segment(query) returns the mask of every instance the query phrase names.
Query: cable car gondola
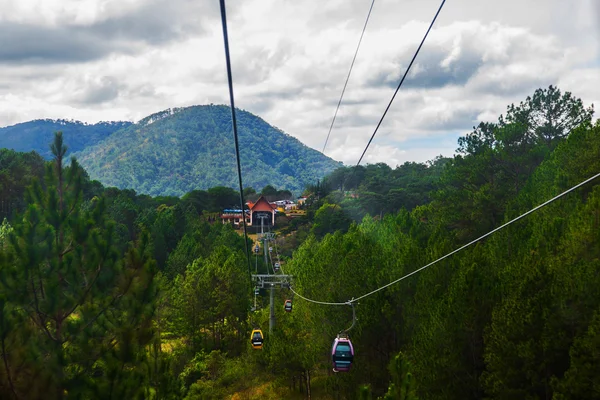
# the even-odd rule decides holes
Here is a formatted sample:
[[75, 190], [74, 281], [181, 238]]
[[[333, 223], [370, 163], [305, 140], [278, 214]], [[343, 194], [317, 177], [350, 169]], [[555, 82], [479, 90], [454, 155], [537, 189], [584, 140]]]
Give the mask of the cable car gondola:
[[258, 244], [254, 247], [254, 251], [257, 255], [260, 251], [260, 248]]
[[350, 339], [347, 333], [350, 330], [355, 326], [357, 320], [356, 315], [356, 311], [354, 305], [354, 299], [345, 303], [351, 306], [353, 315], [352, 324], [348, 329], [340, 332], [334, 340], [331, 352], [333, 368], [333, 372], [348, 372], [352, 365], [354, 357], [354, 349]]
[[280, 270], [280, 263], [278, 262], [277, 261], [274, 265], [274, 271], [277, 272]]
[[251, 334], [250, 340], [251, 340], [252, 347], [255, 349], [262, 349], [263, 345], [264, 339], [262, 332], [260, 329], [254, 329]]
[[269, 249], [269, 252], [272, 252], [273, 248], [271, 247], [269, 247], [268, 251]]
[[286, 299], [284, 305], [284, 310], [287, 312], [291, 312], [292, 310], [292, 300], [288, 299]]
[[259, 295], [260, 293], [260, 289], [257, 285], [257, 287], [255, 287], [254, 292], [255, 295]]
[[333, 343], [332, 350], [332, 356], [333, 372], [348, 372], [351, 368], [354, 357], [354, 351], [353, 346], [347, 334], [345, 333], [338, 334]]

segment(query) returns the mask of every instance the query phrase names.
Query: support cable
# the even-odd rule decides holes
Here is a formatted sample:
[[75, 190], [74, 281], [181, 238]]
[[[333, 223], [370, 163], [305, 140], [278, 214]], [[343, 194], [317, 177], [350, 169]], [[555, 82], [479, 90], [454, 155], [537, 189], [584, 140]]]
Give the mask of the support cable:
[[372, 0], [372, 2], [364, 25], [361, 33], [355, 53], [345, 82], [331, 123], [323, 148], [322, 153], [324, 154], [331, 132], [335, 122], [336, 118], [338, 112], [346, 89], [355, 61], [357, 57], [364, 34], [374, 5], [375, 0]]
[[[274, 261], [271, 250], [269, 250], [273, 247], [270, 245], [268, 249], [269, 258], [271, 269], [273, 270], [273, 274], [276, 275], [277, 273], [274, 266]], [[272, 235], [270, 228], [270, 226], [267, 226], [267, 233], [269, 237], [269, 242], [274, 241], [274, 239], [273, 240], [271, 239]], [[273, 236], [274, 237], [274, 233]]]
[[239, 186], [240, 196], [240, 203], [242, 216], [244, 237], [245, 249], [248, 266], [248, 273], [250, 280], [252, 286], [251, 261], [248, 245], [248, 238], [246, 222], [245, 204], [243, 190], [240, 155], [238, 139], [237, 124], [234, 100], [233, 83], [229, 47], [226, 15], [225, 0], [220, 0], [221, 17], [222, 23], [226, 61], [231, 111], [232, 121], [232, 126], [234, 139]]
[[303, 296], [291, 289], [296, 295], [306, 301], [317, 304], [337, 306], [341, 306], [356, 302], [370, 296], [407, 278], [418, 273], [427, 268], [457, 253], [470, 246], [516, 222], [521, 219], [561, 198], [567, 194], [575, 190], [600, 177], [600, 172], [582, 182], [526, 212], [485, 234], [426, 265], [395, 280], [374, 290], [346, 302], [326, 302], [314, 300]]
[[[281, 258], [278, 250], [277, 241], [278, 240], [274, 239], [274, 245], [277, 259], [280, 265], [281, 274], [286, 275], [284, 270]], [[292, 298], [293, 300], [294, 293], [292, 289], [291, 288], [291, 283], [289, 280], [287, 281], [288, 287], [292, 292]]]
[[[412, 58], [392, 97], [389, 102], [374, 131], [369, 140], [366, 146], [354, 168], [352, 169], [350, 174], [350, 178], [352, 178], [356, 172], [357, 167], [359, 166], [369, 147], [374, 138], [395, 98], [410, 70], [436, 20], [444, 5], [447, 0], [442, 0], [442, 1], [424, 36]], [[333, 210], [335, 210], [339, 204], [335, 203]], [[345, 177], [343, 181], [348, 181]]]
[[255, 274], [258, 274], [258, 254], [256, 254], [255, 257]]
[[417, 49], [402, 78], [396, 89], [383, 114], [375, 129], [364, 150], [356, 165], [358, 166], [362, 160], [365, 154], [377, 132], [386, 115], [396, 96], [403, 83], [411, 68], [426, 39], [436, 20], [446, 1], [447, 0], [442, 0], [442, 1], [421, 42]]
[[279, 269], [280, 269], [282, 274], [284, 274], [284, 272], [282, 268], [280, 255], [279, 254], [277, 244], [277, 240], [275, 236], [273, 236], [273, 245], [275, 252], [276, 262], [279, 263]]
[[273, 275], [276, 275], [276, 271], [275, 271], [272, 255], [270, 250], [268, 253], [269, 257], [268, 258], [269, 264], [268, 262], [269, 266], [273, 272]]

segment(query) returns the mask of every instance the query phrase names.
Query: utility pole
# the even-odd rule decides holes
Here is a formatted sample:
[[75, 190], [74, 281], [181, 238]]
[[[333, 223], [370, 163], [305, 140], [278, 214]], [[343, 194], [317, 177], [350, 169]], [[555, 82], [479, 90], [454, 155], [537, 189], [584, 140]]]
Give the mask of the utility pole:
[[272, 334], [272, 331], [275, 325], [274, 294], [276, 288], [282, 289], [290, 287], [290, 282], [293, 276], [289, 275], [277, 274], [278, 275], [268, 274], [257, 274], [252, 276], [253, 280], [256, 282], [256, 286], [263, 288], [270, 288], [270, 310], [269, 329], [269, 333]]

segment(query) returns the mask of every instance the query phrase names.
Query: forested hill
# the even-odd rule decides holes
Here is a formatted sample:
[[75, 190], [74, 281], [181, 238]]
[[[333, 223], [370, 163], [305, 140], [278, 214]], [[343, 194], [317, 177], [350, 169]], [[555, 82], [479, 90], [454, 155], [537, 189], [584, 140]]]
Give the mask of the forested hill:
[[96, 144], [120, 129], [127, 127], [132, 123], [123, 121], [115, 122], [101, 122], [94, 124], [89, 124], [77, 121], [43, 119], [39, 119], [6, 127], [0, 128], [0, 148], [7, 148], [22, 152], [36, 151], [46, 159], [50, 159], [52, 157], [49, 146], [53, 139], [54, 131], [62, 131], [70, 153], [79, 151], [85, 148]]
[[[218, 186], [228, 186], [234, 188], [238, 186], [232, 133], [230, 108], [226, 106], [208, 105], [166, 110], [150, 116], [76, 155], [92, 178], [101, 181], [104, 185], [134, 189], [138, 192], [153, 195], [182, 195], [190, 191]], [[273, 127], [260, 118], [246, 111], [238, 110], [237, 117], [244, 186], [263, 187], [270, 184], [279, 188], [300, 192], [308, 184], [316, 181], [341, 164], [306, 146], [296, 139]]]

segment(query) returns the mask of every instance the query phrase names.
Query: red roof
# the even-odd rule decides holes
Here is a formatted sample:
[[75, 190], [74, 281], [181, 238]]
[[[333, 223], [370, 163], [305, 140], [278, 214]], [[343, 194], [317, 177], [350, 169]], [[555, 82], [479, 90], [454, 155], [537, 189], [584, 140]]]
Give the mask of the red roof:
[[263, 196], [260, 196], [258, 200], [254, 203], [253, 204], [249, 204], [249, 207], [251, 211], [272, 211], [278, 207], [275, 205], [270, 204]]

